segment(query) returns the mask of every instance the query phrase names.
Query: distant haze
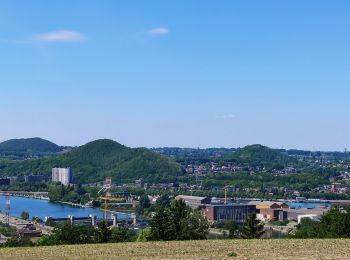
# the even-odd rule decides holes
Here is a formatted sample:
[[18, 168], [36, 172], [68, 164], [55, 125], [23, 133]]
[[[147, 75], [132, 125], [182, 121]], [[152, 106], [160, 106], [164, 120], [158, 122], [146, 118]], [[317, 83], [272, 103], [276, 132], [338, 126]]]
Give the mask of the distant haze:
[[343, 150], [350, 147], [350, 101], [350, 42], [349, 25], [350, 1], [230, 1], [139, 1], [135, 3], [116, 1], [12, 1], [0, 1], [0, 141], [14, 138], [41, 137], [61, 145], [80, 145], [99, 138], [109, 138], [131, 147], [155, 147], [166, 146], [189, 147], [238, 147], [258, 143], [275, 148], [293, 148], [309, 150]]

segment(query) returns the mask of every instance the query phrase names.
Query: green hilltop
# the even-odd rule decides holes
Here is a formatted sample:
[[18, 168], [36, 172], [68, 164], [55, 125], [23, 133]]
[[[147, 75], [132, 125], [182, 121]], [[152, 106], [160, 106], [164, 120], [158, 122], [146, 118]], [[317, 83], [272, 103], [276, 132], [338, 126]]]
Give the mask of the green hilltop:
[[55, 153], [61, 151], [61, 147], [49, 141], [36, 137], [35, 138], [11, 139], [0, 143], [0, 151], [3, 152], [17, 152], [38, 153]]
[[72, 167], [74, 175], [74, 180], [79, 183], [87, 183], [101, 181], [107, 176], [112, 176], [113, 180], [119, 182], [131, 182], [142, 177], [147, 182], [172, 181], [181, 173], [181, 166], [171, 159], [165, 157], [146, 148], [129, 148], [109, 139], [102, 139], [94, 141], [73, 149], [66, 153], [57, 155], [47, 158], [34, 159], [17, 162], [6, 162], [0, 163], [0, 176], [11, 175], [38, 174], [50, 174], [53, 167]]
[[223, 159], [226, 161], [231, 161], [243, 165], [247, 165], [255, 167], [263, 167], [268, 170], [275, 169], [283, 168], [285, 166], [294, 165], [299, 164], [297, 160], [286, 154], [285, 150], [272, 149], [268, 147], [258, 144], [250, 145], [240, 148], [239, 148], [234, 152], [225, 156]]

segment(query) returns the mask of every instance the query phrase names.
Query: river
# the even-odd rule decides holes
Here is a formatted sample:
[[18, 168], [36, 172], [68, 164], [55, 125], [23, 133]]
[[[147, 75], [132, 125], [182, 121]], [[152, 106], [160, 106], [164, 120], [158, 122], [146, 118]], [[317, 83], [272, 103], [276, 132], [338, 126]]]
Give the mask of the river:
[[[91, 214], [97, 215], [97, 218], [103, 218], [104, 212], [97, 208], [88, 208], [74, 207], [70, 205], [58, 203], [49, 202], [48, 200], [41, 200], [32, 198], [16, 197], [10, 196], [10, 203], [11, 207], [10, 214], [12, 216], [19, 217], [23, 211], [28, 211], [30, 218], [34, 217], [38, 217], [44, 220], [46, 216], [57, 218], [62, 217], [67, 217], [68, 215], [72, 215], [76, 217], [87, 217]], [[0, 196], [0, 208], [1, 212], [5, 213], [5, 202], [6, 204], [5, 196]], [[128, 218], [129, 214], [122, 213], [118, 213], [118, 219]]]

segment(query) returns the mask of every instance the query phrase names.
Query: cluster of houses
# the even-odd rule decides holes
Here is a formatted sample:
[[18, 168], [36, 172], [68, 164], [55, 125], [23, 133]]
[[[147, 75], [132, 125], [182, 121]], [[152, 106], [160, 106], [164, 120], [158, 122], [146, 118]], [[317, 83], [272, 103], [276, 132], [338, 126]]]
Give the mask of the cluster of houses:
[[232, 163], [219, 164], [214, 162], [210, 162], [210, 163], [196, 165], [194, 164], [183, 165], [183, 167], [186, 173], [191, 174], [206, 174], [210, 172], [213, 173], [229, 173], [243, 170], [243, 167], [236, 165]]

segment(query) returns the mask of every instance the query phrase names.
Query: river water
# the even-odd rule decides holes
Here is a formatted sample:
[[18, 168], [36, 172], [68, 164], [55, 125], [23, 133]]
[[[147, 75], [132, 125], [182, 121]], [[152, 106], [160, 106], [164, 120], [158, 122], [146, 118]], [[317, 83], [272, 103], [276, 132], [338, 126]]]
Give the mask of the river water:
[[[11, 196], [10, 199], [11, 210], [9, 215], [19, 217], [23, 211], [27, 211], [31, 217], [38, 217], [43, 219], [47, 216], [58, 218], [63, 217], [67, 217], [68, 215], [72, 215], [75, 217], [88, 217], [90, 213], [96, 215], [98, 219], [103, 218], [104, 212], [97, 208], [88, 208], [74, 207], [70, 205], [58, 203], [53, 203], [46, 200], [42, 200], [30, 198], [16, 197]], [[5, 213], [5, 202], [6, 204], [5, 196], [0, 196], [0, 208], [1, 212]], [[130, 214], [118, 213], [118, 219], [127, 218]]]

